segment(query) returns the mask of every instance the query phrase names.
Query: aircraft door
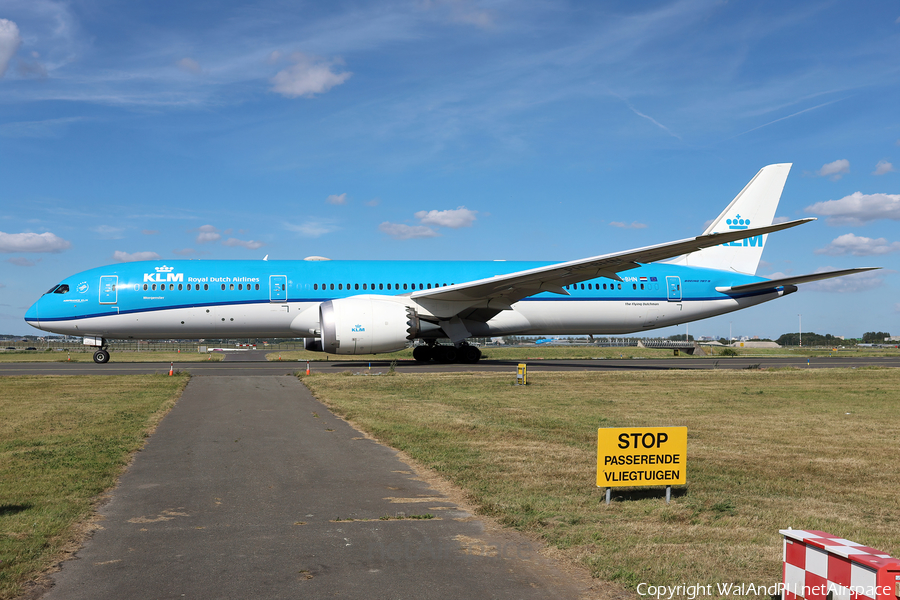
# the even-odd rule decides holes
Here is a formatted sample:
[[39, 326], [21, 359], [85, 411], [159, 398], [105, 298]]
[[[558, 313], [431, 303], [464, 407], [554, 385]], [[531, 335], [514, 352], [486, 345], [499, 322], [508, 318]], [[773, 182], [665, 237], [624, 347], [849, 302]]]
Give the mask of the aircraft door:
[[270, 302], [283, 302], [287, 300], [287, 290], [286, 292], [287, 277], [283, 275], [271, 275], [269, 279], [270, 297]]
[[117, 303], [117, 276], [101, 276], [100, 281], [99, 304], [112, 305]]
[[667, 292], [667, 297], [668, 301], [682, 301], [682, 294], [680, 277], [676, 276], [666, 276]]

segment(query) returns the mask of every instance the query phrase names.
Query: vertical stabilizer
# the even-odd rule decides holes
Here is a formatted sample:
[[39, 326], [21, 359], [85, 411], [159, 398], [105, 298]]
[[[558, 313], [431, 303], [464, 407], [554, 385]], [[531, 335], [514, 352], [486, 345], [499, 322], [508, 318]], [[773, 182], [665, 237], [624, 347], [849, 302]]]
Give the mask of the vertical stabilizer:
[[[704, 231], [704, 235], [742, 229], [771, 225], [789, 172], [792, 165], [788, 163], [770, 165], [762, 168], [709, 227]], [[755, 274], [768, 236], [766, 234], [715, 246], [682, 256], [672, 262], [685, 265], [732, 271], [747, 274]]]

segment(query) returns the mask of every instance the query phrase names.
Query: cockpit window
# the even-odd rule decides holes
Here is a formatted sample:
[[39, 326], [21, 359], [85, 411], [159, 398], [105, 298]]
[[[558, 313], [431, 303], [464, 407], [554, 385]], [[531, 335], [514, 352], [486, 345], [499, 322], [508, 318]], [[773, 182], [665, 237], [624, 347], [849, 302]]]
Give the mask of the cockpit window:
[[62, 284], [57, 287], [53, 292], [53, 293], [58, 294], [64, 294], [68, 292], [69, 292], [69, 286], [66, 284]]
[[56, 284], [47, 291], [46, 294], [50, 294], [54, 292], [60, 285], [58, 284]]

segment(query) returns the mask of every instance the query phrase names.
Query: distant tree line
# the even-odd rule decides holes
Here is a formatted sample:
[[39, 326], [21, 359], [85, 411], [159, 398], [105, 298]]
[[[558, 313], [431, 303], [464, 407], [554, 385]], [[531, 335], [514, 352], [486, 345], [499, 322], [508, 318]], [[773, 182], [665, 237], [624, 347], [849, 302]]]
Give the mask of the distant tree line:
[[801, 338], [804, 346], [832, 346], [852, 344], [857, 342], [864, 343], [882, 344], [891, 335], [886, 332], [866, 332], [860, 340], [847, 340], [839, 338], [830, 334], [821, 335], [814, 332], [802, 332], [802, 337], [800, 333], [787, 333], [780, 336], [775, 342], [783, 346], [798, 346], [801, 342]]

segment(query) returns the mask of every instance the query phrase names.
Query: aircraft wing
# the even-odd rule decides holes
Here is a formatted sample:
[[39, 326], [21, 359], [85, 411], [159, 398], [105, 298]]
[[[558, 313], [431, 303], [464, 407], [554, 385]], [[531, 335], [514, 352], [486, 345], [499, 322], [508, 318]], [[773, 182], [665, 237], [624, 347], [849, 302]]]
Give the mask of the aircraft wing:
[[737, 294], [765, 290], [770, 290], [787, 285], [793, 285], [811, 282], [868, 271], [881, 268], [879, 267], [866, 267], [862, 268], [857, 268], [831, 271], [794, 277], [788, 277], [729, 287], [717, 287], [716, 290], [727, 294]]
[[692, 238], [615, 253], [555, 264], [547, 266], [429, 290], [417, 291], [411, 294], [412, 299], [419, 301], [465, 302], [470, 305], [475, 301], [487, 301], [487, 308], [497, 310], [508, 310], [511, 304], [531, 295], [546, 292], [569, 295], [563, 286], [600, 277], [623, 281], [617, 274], [643, 264], [675, 257], [705, 248], [786, 229], [814, 220], [814, 217], [756, 228], [707, 234]]

